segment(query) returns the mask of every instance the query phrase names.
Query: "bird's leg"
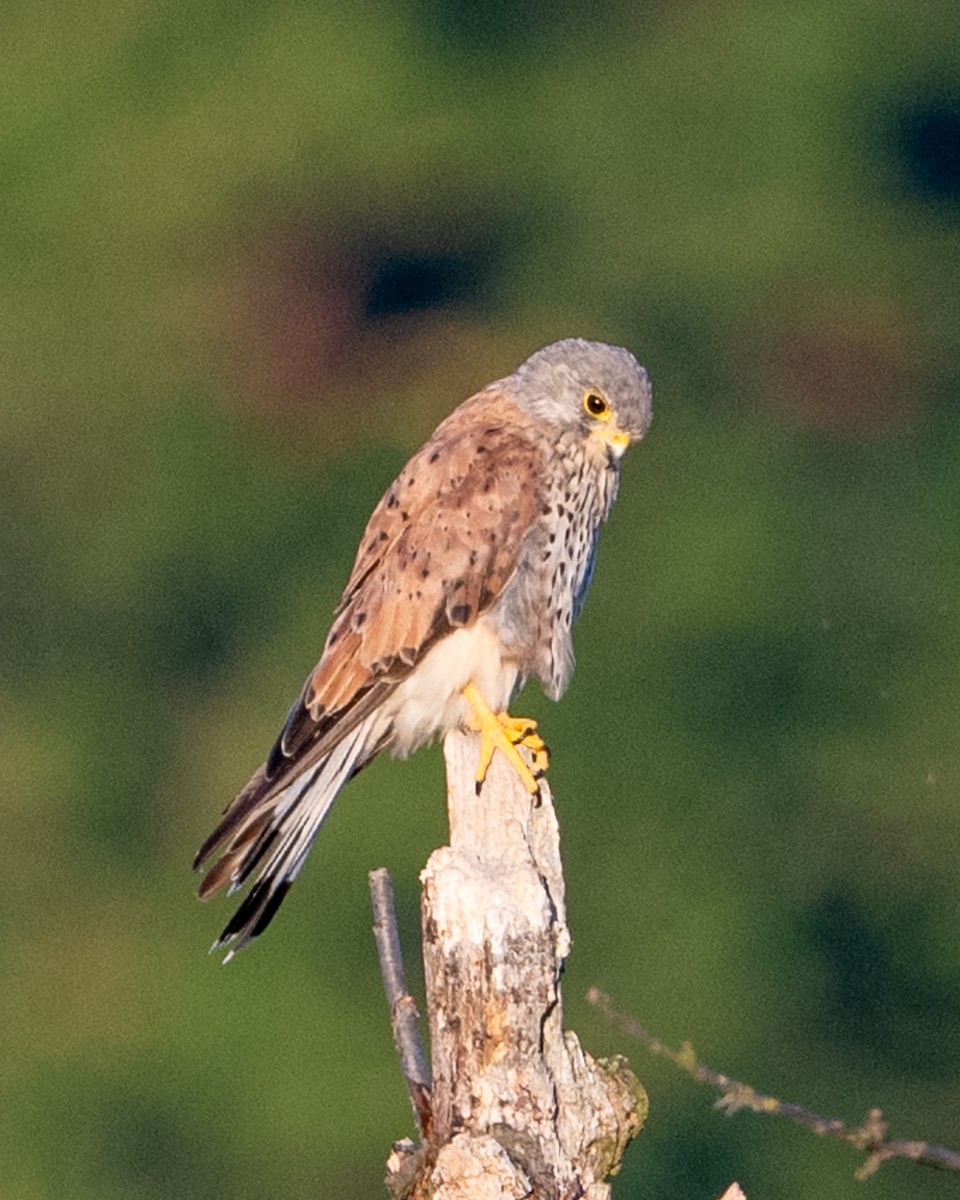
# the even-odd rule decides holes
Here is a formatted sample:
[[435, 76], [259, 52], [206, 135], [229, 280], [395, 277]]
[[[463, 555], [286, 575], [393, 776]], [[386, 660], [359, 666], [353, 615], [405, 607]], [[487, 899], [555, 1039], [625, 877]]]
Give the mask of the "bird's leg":
[[[495, 750], [499, 749], [509, 761], [527, 790], [534, 796], [539, 792], [538, 777], [545, 772], [549, 761], [548, 751], [542, 739], [536, 731], [536, 722], [528, 719], [511, 717], [507, 712], [494, 713], [485, 702], [473, 684], [468, 684], [462, 691], [472, 710], [471, 727], [481, 734], [481, 749], [476, 778], [478, 793], [486, 775]], [[533, 769], [524, 759], [517, 748], [520, 744], [527, 747], [533, 755]]]

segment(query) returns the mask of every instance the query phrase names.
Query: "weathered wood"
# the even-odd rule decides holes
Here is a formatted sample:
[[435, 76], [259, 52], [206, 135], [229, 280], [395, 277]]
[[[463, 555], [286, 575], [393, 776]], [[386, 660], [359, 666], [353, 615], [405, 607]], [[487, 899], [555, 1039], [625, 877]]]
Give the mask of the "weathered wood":
[[[646, 1110], [646, 1094], [623, 1061], [596, 1062], [582, 1050], [575, 1034], [562, 1029], [560, 974], [570, 946], [556, 818], [548, 785], [536, 803], [501, 756], [496, 754], [479, 798], [473, 782], [479, 743], [474, 735], [454, 732], [445, 740], [451, 844], [434, 852], [423, 872], [422, 921], [432, 1065], [432, 1138], [419, 1154], [414, 1185], [403, 1190], [421, 1200], [502, 1200], [525, 1197], [541, 1200], [603, 1200], [610, 1195], [606, 1178], [617, 1171], [626, 1142], [640, 1129]], [[402, 1151], [390, 1164], [410, 1177], [411, 1161]]]
[[368, 876], [374, 919], [374, 932], [383, 983], [391, 1018], [391, 1029], [414, 1114], [422, 1137], [429, 1140], [431, 1133], [431, 1082], [419, 1032], [419, 1016], [415, 1002], [407, 989], [402, 953], [396, 921], [392, 883], [387, 869], [380, 868], [370, 872]]

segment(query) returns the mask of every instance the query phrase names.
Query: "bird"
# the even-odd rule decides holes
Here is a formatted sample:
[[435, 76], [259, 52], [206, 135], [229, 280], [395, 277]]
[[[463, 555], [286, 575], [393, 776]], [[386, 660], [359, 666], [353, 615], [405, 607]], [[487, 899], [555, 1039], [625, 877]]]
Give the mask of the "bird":
[[617, 495], [622, 457], [630, 444], [645, 437], [653, 415], [649, 374], [627, 348], [579, 338], [565, 338], [536, 351], [512, 373], [482, 388], [447, 416], [389, 486], [368, 522], [317, 664], [308, 677], [266, 759], [231, 803], [195, 857], [195, 870], [220, 853], [201, 881], [198, 895], [205, 900], [226, 885], [229, 894], [248, 889], [211, 950], [225, 949], [227, 961], [265, 931], [301, 869], [333, 802], [345, 784], [384, 750], [401, 758], [457, 727], [482, 735], [475, 780], [479, 797], [493, 754], [503, 753], [534, 799], [550, 756], [534, 721], [509, 715], [509, 704], [529, 677], [536, 677], [551, 700], [560, 699], [574, 668], [572, 632], [594, 572], [599, 534]]

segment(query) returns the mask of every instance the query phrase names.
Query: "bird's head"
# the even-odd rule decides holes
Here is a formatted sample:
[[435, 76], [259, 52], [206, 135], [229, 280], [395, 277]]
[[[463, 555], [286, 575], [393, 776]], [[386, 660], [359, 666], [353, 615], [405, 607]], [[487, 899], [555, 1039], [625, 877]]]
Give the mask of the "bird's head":
[[574, 338], [555, 342], [538, 351], [525, 361], [509, 380], [511, 395], [521, 407], [561, 431], [579, 432], [613, 459], [619, 459], [631, 442], [644, 437], [652, 418], [652, 394], [647, 372], [629, 351], [621, 347]]

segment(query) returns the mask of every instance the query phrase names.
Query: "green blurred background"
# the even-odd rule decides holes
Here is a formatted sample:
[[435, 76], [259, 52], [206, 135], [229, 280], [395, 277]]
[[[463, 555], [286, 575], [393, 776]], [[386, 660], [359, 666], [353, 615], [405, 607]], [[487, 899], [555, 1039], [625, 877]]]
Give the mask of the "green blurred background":
[[390, 1141], [413, 1131], [391, 1044], [370, 931], [366, 870], [392, 869], [409, 957], [416, 960], [418, 871], [445, 835], [440, 754], [377, 764], [348, 790], [270, 935], [225, 970], [204, 952], [231, 910], [195, 902], [189, 860], [218, 813], [263, 755], [318, 651], [368, 511], [407, 455], [455, 403], [547, 341], [575, 333], [628, 344], [652, 372], [658, 414], [649, 440], [631, 454], [578, 639], [579, 672], [559, 707], [527, 693], [552, 746], [575, 946], [565, 981], [567, 1020], [594, 1053], [628, 1052], [651, 1094], [650, 1124], [628, 1154], [617, 1197], [712, 1197], [736, 1176], [752, 1198], [952, 1196], [957, 1179], [898, 1163], [858, 1185], [853, 1152], [771, 1119], [712, 1113], [709, 1095], [611, 1030], [582, 997], [594, 982], [668, 1041], [690, 1037], [704, 1061], [776, 1094], [854, 1121], [880, 1104], [899, 1134], [960, 1146], [960, 880], [960, 419], [960, 35], [955, 2], [598, 1], [591, 8], [542, 0], [189, 3], [184, 0], [62, 0], [49, 6], [8, 4], [0, 18], [0, 733], [5, 864], [0, 881], [0, 1196], [12, 1198], [377, 1197]]

